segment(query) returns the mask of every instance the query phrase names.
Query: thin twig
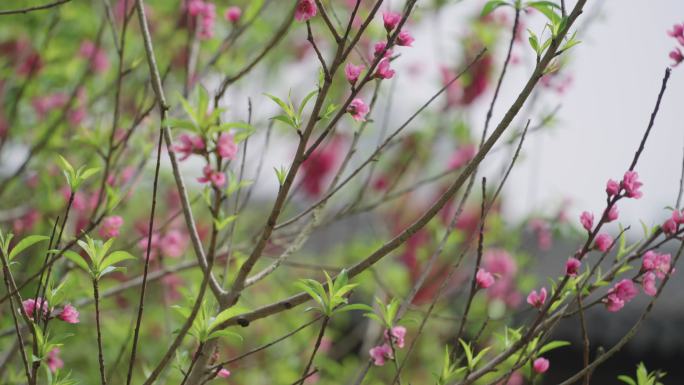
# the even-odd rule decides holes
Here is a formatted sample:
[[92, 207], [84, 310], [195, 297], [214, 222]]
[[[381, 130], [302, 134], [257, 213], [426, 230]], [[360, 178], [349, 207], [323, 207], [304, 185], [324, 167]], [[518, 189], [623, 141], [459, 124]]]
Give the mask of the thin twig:
[[19, 9], [12, 10], [8, 10], [0, 11], [0, 16], [4, 15], [19, 14], [25, 14], [30, 12], [44, 10], [52, 8], [69, 2], [72, 0], [59, 0], [52, 3], [36, 6]]

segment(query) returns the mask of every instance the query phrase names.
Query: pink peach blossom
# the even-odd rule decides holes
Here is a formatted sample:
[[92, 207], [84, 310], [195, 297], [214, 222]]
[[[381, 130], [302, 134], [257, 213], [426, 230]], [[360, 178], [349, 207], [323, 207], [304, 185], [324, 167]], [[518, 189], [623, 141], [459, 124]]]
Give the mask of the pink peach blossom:
[[79, 313], [72, 305], [68, 304], [63, 307], [63, 308], [61, 312], [58, 317], [59, 319], [63, 321], [71, 324], [75, 324], [79, 323]]
[[360, 65], [358, 66], [355, 65], [351, 63], [347, 63], [345, 67], [345, 74], [346, 78], [350, 84], [354, 85], [357, 81], [364, 67]]
[[299, 0], [295, 12], [295, 19], [298, 21], [303, 22], [308, 20], [317, 15], [317, 7], [314, 0]]
[[677, 231], [678, 226], [677, 224], [672, 218], [668, 219], [663, 223], [662, 228], [663, 232], [668, 235], [672, 235], [676, 233]]
[[359, 98], [354, 98], [346, 110], [351, 114], [352, 118], [358, 121], [364, 121], [366, 115], [369, 111], [369, 107]]
[[621, 185], [625, 190], [627, 197], [637, 199], [641, 198], [644, 194], [640, 191], [640, 187], [644, 184], [639, 181], [638, 173], [634, 171], [627, 171], [624, 175]]
[[64, 366], [64, 362], [59, 356], [61, 352], [59, 348], [53, 348], [48, 354], [46, 361], [46, 364], [49, 369], [53, 373]]
[[217, 376], [221, 378], [228, 378], [231, 374], [232, 373], [228, 370], [224, 368], [223, 368], [218, 371]]
[[116, 216], [110, 216], [103, 219], [99, 232], [99, 235], [103, 238], [111, 238], [118, 237], [120, 233], [120, 229], [124, 222], [123, 217], [114, 215]]
[[211, 166], [207, 164], [203, 169], [203, 176], [196, 179], [201, 183], [210, 183], [217, 187], [222, 187], [225, 183], [226, 179], [225, 174], [219, 171], [213, 170]]
[[594, 216], [593, 214], [586, 211], [585, 211], [581, 213], [580, 218], [580, 223], [582, 224], [583, 228], [587, 230], [587, 231], [591, 231], [593, 227]]
[[619, 211], [618, 210], [617, 205], [613, 204], [610, 208], [606, 214], [605, 221], [608, 223], [618, 219], [619, 215]]
[[234, 136], [223, 131], [219, 136], [216, 146], [216, 150], [219, 155], [223, 158], [233, 160], [235, 159], [238, 149], [238, 147], [234, 140]]
[[613, 242], [613, 238], [609, 235], [604, 233], [598, 235], [595, 240], [594, 245], [598, 250], [602, 252], [606, 252], [612, 244]]
[[395, 72], [394, 70], [390, 68], [390, 59], [386, 57], [381, 59], [377, 66], [375, 74], [375, 78], [386, 79], [390, 79], [394, 76]]
[[476, 283], [478, 287], [482, 289], [486, 289], [493, 285], [495, 281], [495, 280], [492, 274], [481, 268], [480, 268], [476, 274]]
[[645, 293], [646, 294], [650, 296], [655, 296], [657, 293], [656, 280], [656, 276], [653, 272], [649, 272], [645, 274], [642, 282], [642, 286]]
[[389, 58], [392, 54], [392, 50], [390, 49], [385, 50], [387, 43], [384, 41], [380, 41], [374, 44], [374, 56], [377, 57], [381, 55], [385, 58]]
[[683, 61], [684, 61], [684, 55], [680, 49], [680, 48], [676, 47], [669, 53], [669, 57], [674, 61], [672, 65], [674, 67], [678, 65]]
[[187, 246], [188, 242], [188, 237], [181, 231], [176, 229], [172, 229], [165, 234], [159, 241], [159, 247], [163, 256], [173, 258], [178, 258], [182, 256]]
[[638, 293], [638, 289], [631, 280], [627, 279], [623, 279], [616, 284], [611, 290], [611, 293], [613, 293], [623, 300], [627, 302], [631, 301]]
[[578, 273], [581, 266], [581, 261], [573, 257], [570, 257], [566, 262], [565, 267], [565, 271], [566, 275], [571, 276], [576, 276]]
[[544, 373], [548, 370], [550, 365], [549, 360], [542, 357], [536, 359], [533, 363], [533, 368], [536, 373], [540, 374]]
[[224, 18], [228, 21], [232, 23], [237, 23], [241, 17], [242, 13], [241, 9], [237, 6], [231, 6], [225, 11]]
[[618, 194], [620, 189], [620, 186], [618, 182], [612, 179], [607, 180], [606, 189], [606, 193], [607, 193], [609, 197], [611, 197]]
[[22, 306], [25, 312], [30, 319], [34, 319], [37, 312], [42, 314], [38, 314], [39, 319], [46, 316], [49, 310], [48, 303], [47, 301], [40, 297], [38, 297], [36, 301], [32, 298], [27, 299], [22, 302]]
[[185, 134], [179, 136], [180, 144], [173, 145], [173, 151], [181, 154], [180, 161], [187, 159], [190, 155], [195, 154], [200, 154], [204, 152], [206, 146], [205, 145], [203, 138], [197, 135], [192, 136]]
[[382, 345], [376, 346], [370, 349], [369, 352], [370, 355], [373, 360], [374, 365], [379, 366], [383, 366], [387, 360], [393, 359], [393, 353], [391, 348], [387, 343]]
[[534, 307], [539, 308], [541, 308], [544, 304], [546, 300], [547, 296], [547, 291], [543, 286], [538, 294], [537, 290], [532, 290], [527, 297], [527, 303]]
[[403, 348], [405, 343], [406, 328], [402, 326], [396, 326], [391, 329], [391, 333], [385, 330], [384, 336], [386, 340], [389, 340], [390, 333], [392, 338], [392, 343], [395, 347], [399, 348]]
[[411, 47], [413, 42], [416, 40], [411, 36], [409, 32], [405, 31], [401, 31], [398, 35], [396, 39], [396, 44], [399, 46], [404, 46]]
[[388, 33], [395, 29], [401, 20], [402, 16], [401, 14], [393, 12], [387, 11], [389, 12], [383, 12], [382, 17], [384, 26]]

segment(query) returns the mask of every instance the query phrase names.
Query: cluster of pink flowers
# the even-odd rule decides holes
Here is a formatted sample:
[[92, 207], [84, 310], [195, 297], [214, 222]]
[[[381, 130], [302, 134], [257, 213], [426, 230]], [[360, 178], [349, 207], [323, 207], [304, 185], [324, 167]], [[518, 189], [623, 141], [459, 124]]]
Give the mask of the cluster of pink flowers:
[[[164, 234], [154, 232], [151, 238], [151, 248], [150, 259], [155, 260], [160, 254], [164, 257], [177, 258], [181, 257], [187, 248], [188, 238], [186, 234], [176, 229], [172, 229]], [[146, 251], [148, 242], [147, 232], [147, 228], [140, 228], [140, 233], [145, 236], [139, 241], [138, 246], [142, 251]]]
[[308, 20], [312, 18], [317, 15], [317, 7], [314, 0], [299, 0], [295, 12], [295, 19], [298, 21], [303, 22]]
[[[680, 24], [675, 24], [672, 30], [667, 32], [669, 36], [675, 38], [679, 44], [684, 47], [684, 23]], [[674, 61], [673, 66], [676, 66], [684, 60], [684, 55], [679, 47], [675, 47], [669, 54], [669, 57]]]
[[89, 40], [85, 40], [81, 45], [79, 49], [79, 56], [89, 62], [92, 70], [96, 73], [103, 73], [107, 71], [109, 67], [109, 60], [107, 56], [106, 51], [97, 46], [95, 43]]
[[[40, 297], [36, 299], [31, 298], [23, 301], [22, 304], [23, 309], [29, 318], [33, 320], [37, 318], [47, 318], [50, 312], [49, 306], [47, 301]], [[79, 313], [71, 304], [66, 304], [63, 308], [55, 311], [57, 318], [67, 323], [74, 324], [79, 323]]]
[[191, 136], [187, 134], [183, 134], [179, 136], [180, 143], [173, 146], [174, 152], [181, 154], [180, 161], [187, 159], [190, 155], [195, 154], [204, 154], [206, 146], [202, 137], [198, 135]]
[[[481, 276], [482, 280], [478, 282], [478, 286], [488, 289], [486, 293], [489, 299], [497, 299], [502, 301], [511, 308], [518, 306], [522, 299], [516, 287], [516, 278], [518, 270], [517, 264], [513, 256], [507, 251], [503, 249], [494, 248], [488, 250], [484, 253], [482, 266], [484, 269]], [[479, 284], [489, 285], [487, 287], [483, 287]]]
[[[60, 92], [36, 97], [32, 100], [32, 106], [39, 119], [43, 119], [52, 111], [61, 109], [66, 106], [69, 99], [69, 97], [66, 93]], [[70, 123], [74, 125], [79, 125], [85, 118], [87, 113], [85, 108], [86, 98], [85, 90], [82, 88], [78, 90], [77, 97], [72, 108], [68, 111], [67, 116]]]
[[62, 107], [67, 103], [68, 99], [68, 95], [62, 92], [58, 92], [42, 96], [38, 96], [32, 100], [32, 105], [38, 117], [41, 119], [45, 118], [50, 111], [58, 109]]
[[680, 225], [684, 223], [684, 211], [673, 210], [670, 218], [663, 223], [662, 228], [663, 232], [668, 235], [673, 235], [677, 233], [680, 227]]
[[12, 40], [0, 42], [0, 53], [5, 60], [6, 58], [10, 65], [14, 65], [18, 74], [24, 76], [37, 73], [43, 68], [44, 63], [40, 55], [32, 46], [30, 40], [24, 38], [16, 40]]
[[653, 251], [649, 251], [645, 253], [643, 257], [641, 270], [644, 274], [642, 285], [645, 293], [650, 296], [655, 296], [657, 292], [656, 282], [656, 278], [661, 279], [665, 278], [670, 273], [671, 263], [671, 254], [659, 254]]
[[[395, 75], [395, 71], [390, 67], [392, 51], [389, 46], [388, 42], [382, 41], [374, 44], [374, 58], [379, 59], [373, 77], [377, 79], [390, 79]], [[356, 121], [364, 121], [369, 108], [361, 98], [354, 98], [346, 110]], [[382, 16], [385, 29], [389, 35], [392, 31], [396, 29], [402, 18], [402, 14], [391, 12], [384, 12]], [[348, 63], [345, 67], [345, 77], [353, 88], [356, 84], [362, 71], [365, 70], [363, 66]], [[297, 12], [302, 9], [300, 14], [303, 20], [307, 20], [311, 17], [315, 16], [316, 12], [315, 3], [312, 1], [301, 0], [298, 6]], [[400, 31], [397, 35], [395, 44], [399, 46], [406, 46], [410, 47], [415, 39], [406, 31]]]
[[99, 234], [102, 238], [110, 238], [119, 237], [120, 229], [124, 222], [123, 218], [120, 216], [110, 216], [104, 218], [100, 227]]
[[612, 312], [616, 312], [623, 308], [625, 304], [633, 299], [638, 293], [638, 289], [630, 279], [623, 279], [610, 289], [607, 296], [604, 300], [605, 305], [608, 311]]
[[[384, 337], [386, 342], [381, 345], [373, 347], [368, 351], [376, 366], [383, 366], [386, 362], [388, 360], [394, 359], [393, 351], [392, 347], [400, 349], [404, 347], [405, 343], [406, 328], [402, 326], [395, 326], [389, 331], [385, 330]], [[390, 343], [390, 338], [391, 340], [391, 346]]]
[[[208, 151], [205, 139], [198, 135], [181, 134], [179, 138], [180, 143], [173, 146], [173, 151], [177, 153], [181, 154], [180, 161], [186, 160], [191, 154], [196, 154], [205, 156], [211, 152], [213, 152], [221, 159], [235, 160], [239, 148], [232, 134], [223, 131], [218, 137], [215, 143], [214, 150]], [[208, 162], [203, 169], [203, 175], [197, 179], [201, 183], [210, 183], [216, 187], [220, 187], [224, 185], [226, 181], [226, 177], [224, 173], [219, 170], [215, 170]]]
[[213, 30], [216, 17], [216, 11], [215, 4], [207, 1], [199, 0], [191, 0], [188, 6], [188, 12], [191, 16], [198, 17], [200, 22], [199, 37], [202, 39], [210, 39], [213, 35]]

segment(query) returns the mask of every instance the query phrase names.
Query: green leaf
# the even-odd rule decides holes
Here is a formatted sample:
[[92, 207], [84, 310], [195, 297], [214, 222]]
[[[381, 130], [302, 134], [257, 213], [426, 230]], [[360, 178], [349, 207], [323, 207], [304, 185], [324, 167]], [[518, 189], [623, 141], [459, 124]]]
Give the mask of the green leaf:
[[186, 99], [181, 96], [180, 99], [181, 104], [187, 115], [192, 119], [195, 124], [196, 125], [200, 123], [200, 119], [198, 119], [198, 117], [194, 109], [189, 103]]
[[87, 272], [91, 273], [91, 271], [90, 267], [86, 261], [82, 256], [75, 252], [70, 250], [68, 250], [64, 252], [64, 256], [68, 259], [75, 263], [78, 266]]
[[485, 355], [491, 348], [492, 347], [487, 347], [483, 349], [473, 358], [473, 368], [477, 366], [478, 363]]
[[236, 220], [238, 216], [236, 215], [232, 215], [222, 219], [214, 218], [214, 223], [216, 227], [218, 230], [222, 230], [226, 226]]
[[8, 260], [10, 261], [14, 258], [20, 253], [24, 250], [33, 245], [39, 242], [46, 241], [50, 237], [39, 235], [32, 235], [24, 238], [11, 250], [8, 256]]
[[499, 0], [491, 0], [487, 2], [483, 8], [481, 13], [481, 17], [483, 17], [487, 15], [492, 12], [499, 7], [508, 5], [510, 5], [505, 2], [507, 1]]
[[300, 105], [297, 114], [298, 112], [298, 117], [302, 118], [301, 117], [304, 109], [312, 97], [318, 94], [319, 90], [314, 90], [305, 96], [305, 97]]
[[292, 108], [281, 99], [273, 95], [267, 93], [263, 94], [266, 96], [276, 103], [290, 118], [294, 118], [294, 112]]
[[331, 118], [332, 114], [340, 107], [338, 105], [331, 103], [326, 108], [325, 112], [322, 117], [322, 119], [326, 120]]
[[621, 375], [616, 378], [619, 380], [630, 385], [637, 385], [637, 384], [633, 379], [628, 376], [624, 375]]
[[538, 55], [541, 53], [540, 50], [538, 38], [536, 34], [532, 31], [528, 29], [530, 36], [528, 39], [531, 46]]
[[174, 305], [170, 307], [179, 314], [185, 319], [186, 319], [190, 316], [191, 312], [191, 309], [187, 308], [178, 305]]
[[226, 330], [217, 330], [210, 332], [206, 339], [207, 340], [209, 340], [220, 337], [225, 337], [239, 340], [239, 342], [243, 342], [243, 338], [240, 334]]
[[125, 251], [115, 251], [110, 254], [102, 261], [100, 265], [100, 269], [104, 269], [117, 263], [126, 260], [136, 259], [136, 257]]
[[203, 118], [204, 118], [208, 109], [209, 105], [209, 95], [208, 91], [204, 87], [200, 85], [197, 89], [198, 89], [198, 107], [196, 113], [197, 113], [198, 121], [201, 124], [206, 123]]
[[288, 172], [286, 168], [283, 166], [282, 165], [280, 169], [274, 168], [275, 171], [280, 185], [282, 186], [286, 178]]
[[209, 325], [208, 330], [210, 332], [224, 322], [229, 319], [238, 314], [245, 312], [247, 309], [243, 306], [234, 306], [220, 312]]
[[556, 13], [555, 9], [561, 9], [558, 5], [549, 1], [535, 1], [527, 3], [527, 6], [537, 9], [540, 12], [550, 20], [553, 26], [559, 26], [561, 20], [561, 16]]
[[320, 295], [311, 287], [304, 281], [299, 281], [295, 283], [295, 286], [301, 289], [310, 295], [310, 297], [314, 300], [321, 306], [323, 306], [324, 302]]
[[538, 355], [541, 355], [549, 351], [562, 347], [571, 345], [570, 342], [566, 341], [551, 341], [539, 349]]
[[60, 168], [62, 168], [62, 170], [67, 172], [71, 175], [75, 174], [75, 170], [71, 164], [63, 157], [60, 155], [56, 155], [58, 156], [58, 160], [60, 164]]
[[466, 356], [468, 367], [471, 371], [473, 368], [473, 355], [471, 349], [470, 344], [459, 338], [459, 341], [462, 346], [463, 349]]
[[345, 312], [357, 310], [373, 312], [373, 308], [371, 306], [364, 304], [348, 304], [350, 305], [345, 305], [336, 309], [336, 312]]
[[197, 131], [197, 127], [196, 126], [193, 122], [185, 120], [172, 118], [168, 118], [162, 123], [172, 128], [179, 128], [193, 131]]
[[100, 168], [94, 167], [96, 168], [91, 168], [87, 169], [81, 173], [80, 173], [79, 177], [80, 181], [78, 182], [82, 182], [89, 178], [91, 176], [99, 172]]

